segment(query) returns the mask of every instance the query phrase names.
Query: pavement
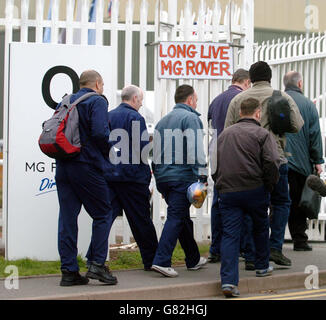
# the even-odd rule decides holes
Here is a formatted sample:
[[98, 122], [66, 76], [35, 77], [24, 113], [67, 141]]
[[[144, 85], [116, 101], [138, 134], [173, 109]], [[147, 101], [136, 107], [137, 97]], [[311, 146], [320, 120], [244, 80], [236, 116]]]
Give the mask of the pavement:
[[[59, 287], [60, 275], [24, 277], [19, 277], [19, 289], [5, 289], [9, 280], [0, 279], [0, 300], [10, 300], [15, 299], [26, 300], [156, 300], [201, 299], [207, 297], [222, 296], [219, 271], [220, 263], [208, 264], [203, 268], [196, 271], [190, 271], [184, 266], [174, 268], [180, 273], [177, 278], [167, 278], [153, 271], [133, 270], [114, 271], [113, 273], [118, 279], [118, 284], [114, 286], [106, 285], [91, 279], [87, 286]], [[312, 265], [317, 267], [319, 272], [319, 286], [326, 285], [326, 243], [312, 243], [313, 251], [309, 252], [297, 252], [292, 250], [292, 244], [286, 242], [283, 249], [283, 253], [292, 260], [292, 267], [282, 267], [271, 262], [275, 269], [272, 276], [261, 278], [255, 277], [255, 271], [245, 271], [244, 261], [240, 258], [239, 267], [239, 273], [240, 277], [239, 286], [240, 293], [244, 294], [253, 293], [271, 292], [282, 290], [300, 288], [305, 289], [305, 281], [314, 269], [307, 267]]]

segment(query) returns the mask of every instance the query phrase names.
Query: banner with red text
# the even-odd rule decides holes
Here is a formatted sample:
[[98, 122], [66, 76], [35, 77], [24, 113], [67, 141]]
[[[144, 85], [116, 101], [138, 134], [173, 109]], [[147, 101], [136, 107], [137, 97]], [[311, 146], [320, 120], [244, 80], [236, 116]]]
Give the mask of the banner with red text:
[[233, 72], [233, 49], [227, 44], [223, 43], [201, 42], [160, 42], [158, 50], [158, 78], [163, 79], [231, 79]]

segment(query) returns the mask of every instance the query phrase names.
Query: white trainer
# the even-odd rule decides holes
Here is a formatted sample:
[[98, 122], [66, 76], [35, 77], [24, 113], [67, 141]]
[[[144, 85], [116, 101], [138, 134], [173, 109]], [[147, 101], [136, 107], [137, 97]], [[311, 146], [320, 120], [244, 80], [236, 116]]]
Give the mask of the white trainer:
[[200, 257], [200, 259], [198, 263], [193, 267], [192, 268], [188, 268], [188, 270], [192, 270], [194, 271], [199, 269], [203, 267], [208, 261], [206, 258], [202, 257]]
[[167, 277], [176, 277], [178, 276], [178, 272], [173, 269], [174, 268], [168, 267], [164, 267], [156, 265], [152, 265], [151, 269], [162, 274], [163, 275]]

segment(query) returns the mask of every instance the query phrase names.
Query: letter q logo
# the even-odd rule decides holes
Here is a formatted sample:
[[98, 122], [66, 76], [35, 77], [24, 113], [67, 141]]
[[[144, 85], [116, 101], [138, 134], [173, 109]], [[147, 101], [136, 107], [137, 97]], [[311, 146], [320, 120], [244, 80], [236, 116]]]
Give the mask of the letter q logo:
[[42, 84], [42, 95], [44, 100], [49, 107], [53, 109], [56, 109], [58, 102], [54, 101], [51, 95], [50, 88], [51, 82], [54, 76], [58, 74], [65, 74], [71, 79], [73, 87], [73, 93], [76, 93], [79, 89], [79, 78], [76, 72], [71, 68], [67, 66], [55, 66], [47, 71], [43, 79]]

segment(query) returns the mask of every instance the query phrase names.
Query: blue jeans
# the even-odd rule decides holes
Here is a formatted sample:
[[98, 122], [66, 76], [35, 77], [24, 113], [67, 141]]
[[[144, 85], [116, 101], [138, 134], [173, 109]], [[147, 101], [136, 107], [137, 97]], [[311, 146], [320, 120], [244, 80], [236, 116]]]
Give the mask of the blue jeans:
[[153, 265], [158, 265], [164, 267], [171, 267], [171, 258], [178, 239], [185, 254], [185, 261], [188, 268], [194, 267], [199, 262], [200, 256], [197, 244], [194, 238], [193, 229], [193, 223], [190, 217], [190, 203], [187, 197], [187, 190], [191, 183], [187, 182], [165, 182], [163, 183], [158, 183], [157, 186], [158, 191], [163, 195], [168, 206], [167, 211], [167, 218], [159, 241], [157, 250], [153, 261]]
[[256, 189], [242, 192], [235, 192], [220, 194], [220, 211], [223, 231], [221, 245], [221, 267], [220, 272], [222, 285], [227, 284], [238, 285], [239, 279], [238, 264], [240, 245], [240, 238], [241, 230], [244, 218], [244, 215], [250, 215], [253, 223], [253, 237], [256, 250], [255, 269], [266, 269], [269, 265], [269, 229], [268, 208], [270, 200], [270, 195], [263, 186]]
[[245, 215], [241, 232], [240, 251], [245, 254], [244, 255], [245, 261], [255, 262], [255, 249], [252, 232], [253, 234], [253, 223], [252, 219], [250, 215]]
[[[212, 239], [209, 251], [212, 254], [216, 255], [220, 255], [220, 251], [222, 232], [222, 227], [221, 216], [219, 212], [219, 206], [218, 199], [219, 195], [218, 190], [214, 186], [214, 193], [212, 205], [211, 210], [211, 239]], [[244, 253], [245, 259], [247, 261], [255, 261], [255, 250], [253, 242], [252, 233], [252, 221], [250, 216], [246, 215], [244, 218], [244, 222], [241, 230], [241, 234], [240, 251]]]
[[211, 245], [209, 250], [211, 254], [216, 255], [220, 255], [220, 248], [222, 231], [221, 218], [219, 212], [218, 196], [219, 196], [217, 189], [216, 189], [214, 185], [214, 193], [211, 210]]
[[271, 230], [270, 241], [270, 248], [273, 248], [282, 251], [282, 247], [284, 242], [285, 229], [287, 224], [290, 211], [291, 201], [289, 196], [288, 181], [288, 165], [286, 164], [281, 165], [279, 170], [280, 176], [279, 180], [272, 193], [271, 192], [270, 223]]

